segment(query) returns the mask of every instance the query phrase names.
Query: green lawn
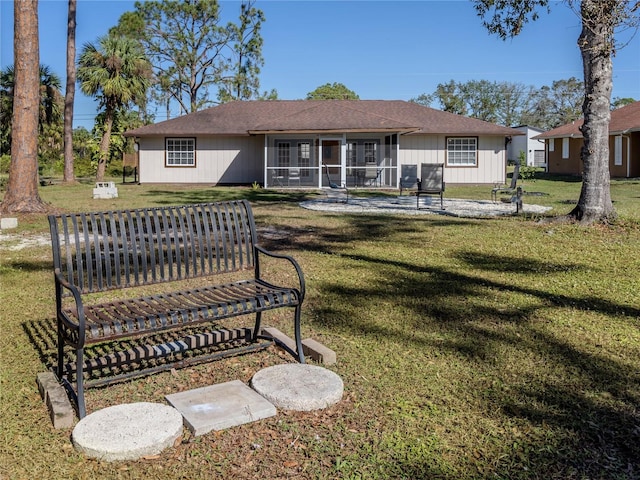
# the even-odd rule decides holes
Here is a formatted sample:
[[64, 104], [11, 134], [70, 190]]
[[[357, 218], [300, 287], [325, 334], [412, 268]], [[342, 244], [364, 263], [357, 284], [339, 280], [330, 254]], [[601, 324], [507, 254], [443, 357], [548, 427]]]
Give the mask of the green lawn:
[[[247, 198], [253, 203], [258, 228], [279, 232], [282, 239], [266, 238], [266, 247], [295, 255], [305, 272], [308, 291], [303, 310], [303, 336], [315, 338], [337, 352], [338, 363], [329, 367], [344, 379], [344, 401], [324, 411], [300, 413], [280, 412], [270, 419], [195, 438], [187, 433], [180, 444], [156, 457], [130, 462], [106, 463], [88, 459], [72, 449], [69, 430], [53, 430], [35, 384], [36, 373], [44, 371], [55, 353], [53, 286], [50, 249], [44, 245], [12, 251], [18, 240], [0, 243], [0, 379], [1, 411], [0, 478], [221, 478], [476, 479], [640, 479], [640, 181], [612, 181], [612, 196], [621, 219], [610, 227], [549, 224], [522, 217], [483, 220], [433, 216], [346, 215], [302, 210], [297, 201], [315, 193], [201, 187], [118, 185], [119, 199], [91, 200], [91, 184], [70, 187], [48, 186], [41, 189], [41, 196], [59, 210], [91, 210]], [[167, 393], [235, 379], [248, 381], [259, 368], [289, 360], [273, 350], [154, 376], [87, 392], [88, 411], [119, 403], [162, 400]], [[526, 202], [553, 206], [552, 214], [568, 213], [579, 197], [580, 183], [571, 179], [541, 178], [524, 182], [526, 191], [546, 194], [525, 197]], [[18, 235], [29, 237], [48, 232], [44, 215], [19, 216]], [[447, 187], [446, 197], [489, 199], [490, 187]], [[279, 311], [265, 321], [287, 332], [289, 317]]]

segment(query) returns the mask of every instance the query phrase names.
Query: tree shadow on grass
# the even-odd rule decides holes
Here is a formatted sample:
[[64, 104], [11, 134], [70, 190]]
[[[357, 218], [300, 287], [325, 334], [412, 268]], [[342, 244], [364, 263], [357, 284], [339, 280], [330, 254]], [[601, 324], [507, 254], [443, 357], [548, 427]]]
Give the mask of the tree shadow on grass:
[[[422, 222], [428, 222], [429, 228], [436, 228], [453, 227], [461, 225], [468, 225], [470, 221], [466, 219], [444, 218], [438, 216], [416, 219], [403, 216], [375, 215], [360, 214], [356, 215], [340, 214], [327, 214], [340, 220], [335, 227], [320, 227], [307, 224], [303, 216], [287, 217], [287, 224], [270, 225], [268, 220], [263, 220], [258, 212], [256, 219], [259, 241], [262, 246], [273, 251], [296, 249], [320, 253], [333, 254], [340, 250], [336, 246], [346, 245], [356, 242], [415, 233]], [[303, 226], [292, 225], [293, 221], [303, 224]]]
[[[538, 311], [566, 307], [629, 320], [640, 318], [640, 308], [596, 297], [551, 293], [528, 285], [496, 281], [442, 267], [417, 265], [409, 262], [341, 253], [340, 256], [376, 273], [375, 278], [384, 277], [384, 281], [368, 281], [357, 287], [345, 288], [338, 279], [320, 286], [320, 296], [338, 297], [337, 305], [349, 305], [349, 312], [367, 311], [379, 305], [397, 304], [399, 310], [413, 312], [402, 326], [368, 320], [367, 316], [341, 312], [339, 308], [323, 306], [315, 308], [314, 317], [326, 327], [359, 336], [387, 339], [400, 346], [413, 342], [418, 350], [444, 352], [492, 367], [500, 350], [507, 345], [529, 353], [563, 371], [560, 379], [550, 374], [524, 371], [503, 391], [494, 390], [485, 398], [478, 392], [469, 392], [484, 403], [488, 412], [502, 412], [503, 416], [534, 426], [539, 430], [549, 425], [551, 438], [522, 439], [512, 457], [507, 454], [489, 474], [480, 474], [478, 478], [638, 478], [640, 474], [640, 391], [640, 373], [633, 362], [598, 353], [589, 345], [579, 348], [550, 334], [532, 319], [539, 318]], [[460, 251], [457, 257], [480, 271], [518, 273], [518, 267], [544, 275], [576, 271], [587, 267], [572, 263], [553, 263], [485, 255], [469, 251]], [[494, 292], [535, 298], [536, 302], [527, 302], [526, 306], [490, 306], [483, 300]], [[406, 476], [431, 471], [429, 466], [412, 464], [399, 466]], [[431, 336], [434, 331], [443, 332], [442, 339]], [[501, 372], [497, 370], [490, 374], [500, 378]], [[433, 471], [435, 478], [448, 478]], [[515, 330], [508, 325], [518, 325]]]
[[265, 189], [210, 187], [211, 188], [195, 189], [191, 188], [187, 189], [165, 190], [152, 190], [144, 194], [145, 196], [156, 199], [156, 203], [160, 205], [176, 205], [214, 202], [245, 199], [257, 204], [261, 202], [274, 203], [279, 202], [298, 203], [304, 200], [309, 194], [305, 192], [284, 192], [276, 190]]

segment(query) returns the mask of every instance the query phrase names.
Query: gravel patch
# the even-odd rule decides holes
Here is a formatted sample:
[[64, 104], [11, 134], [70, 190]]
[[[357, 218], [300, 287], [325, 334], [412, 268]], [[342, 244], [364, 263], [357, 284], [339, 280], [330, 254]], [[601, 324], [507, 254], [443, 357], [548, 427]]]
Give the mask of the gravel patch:
[[[328, 199], [320, 199], [301, 202], [300, 206], [310, 210], [352, 213], [398, 214], [417, 215], [444, 215], [474, 218], [507, 216], [516, 214], [516, 207], [514, 203], [509, 203], [475, 200], [451, 199], [444, 199], [444, 210], [440, 209], [440, 203], [439, 198], [420, 198], [420, 209], [416, 209], [416, 199], [412, 196], [399, 196], [395, 197], [372, 197], [366, 198], [350, 197], [347, 203]], [[531, 214], [541, 214], [551, 210], [551, 207], [529, 204], [524, 203], [523, 208], [524, 213]]]
[[49, 234], [35, 235], [30, 235], [8, 234], [0, 231], [0, 250], [18, 251], [27, 248], [40, 246], [51, 245], [51, 238]]

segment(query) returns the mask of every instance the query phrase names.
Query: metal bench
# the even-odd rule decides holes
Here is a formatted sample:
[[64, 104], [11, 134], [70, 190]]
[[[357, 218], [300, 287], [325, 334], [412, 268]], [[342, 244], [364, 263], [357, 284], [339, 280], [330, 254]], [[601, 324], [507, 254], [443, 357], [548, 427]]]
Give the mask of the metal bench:
[[418, 182], [418, 188], [416, 192], [416, 208], [419, 209], [419, 201], [421, 195], [439, 195], [440, 199], [441, 209], [444, 210], [443, 201], [443, 194], [445, 190], [445, 185], [443, 173], [444, 165], [443, 163], [433, 164], [421, 163], [421, 177]]
[[[57, 376], [74, 394], [80, 419], [86, 415], [84, 389], [156, 372], [265, 348], [278, 340], [260, 335], [262, 312], [282, 308], [292, 308], [295, 349], [283, 345], [300, 363], [304, 363], [300, 329], [301, 306], [305, 295], [305, 283], [301, 267], [291, 256], [269, 252], [258, 245], [254, 219], [249, 202], [242, 200], [192, 205], [87, 213], [73, 213], [49, 216], [54, 266], [58, 336]], [[249, 315], [244, 327], [228, 324], [231, 318]], [[65, 345], [75, 349], [75, 355], [65, 364]], [[132, 344], [130, 338], [142, 340]]]

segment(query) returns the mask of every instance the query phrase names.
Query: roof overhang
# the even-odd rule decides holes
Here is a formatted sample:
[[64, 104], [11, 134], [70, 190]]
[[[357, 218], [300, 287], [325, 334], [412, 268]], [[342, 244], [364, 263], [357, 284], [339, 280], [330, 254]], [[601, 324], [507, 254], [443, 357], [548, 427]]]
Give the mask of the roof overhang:
[[637, 128], [631, 128], [623, 130], [615, 131], [610, 131], [610, 135], [625, 135], [631, 133], [640, 132], [640, 127], [635, 127]]
[[315, 134], [324, 135], [331, 134], [335, 135], [350, 134], [376, 133], [403, 134], [412, 133], [421, 129], [415, 127], [414, 128], [396, 129], [398, 128], [383, 129], [379, 128], [345, 129], [297, 129], [293, 130], [289, 129], [283, 130], [276, 129], [258, 130], [249, 130], [247, 134], [251, 135], [295, 134]]
[[526, 135], [525, 133], [519, 131], [495, 133], [496, 132], [484, 132], [462, 131], [449, 131], [435, 132], [425, 131], [418, 129], [417, 131], [407, 132], [411, 135], [416, 135], [420, 134], [425, 135], [439, 135], [448, 136], [485, 137], [497, 137], [502, 138], [506, 137]]

